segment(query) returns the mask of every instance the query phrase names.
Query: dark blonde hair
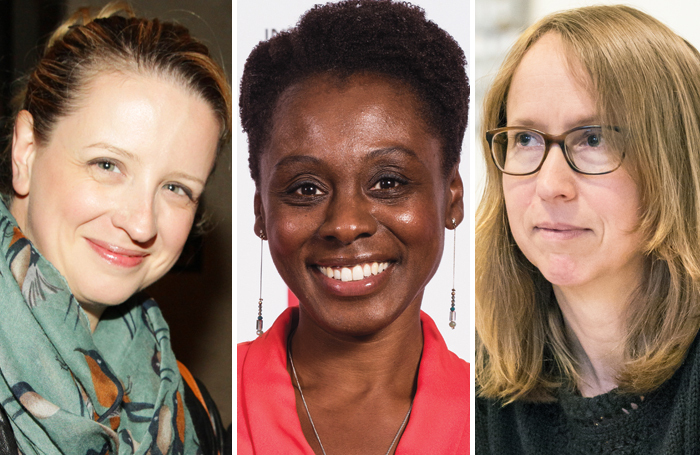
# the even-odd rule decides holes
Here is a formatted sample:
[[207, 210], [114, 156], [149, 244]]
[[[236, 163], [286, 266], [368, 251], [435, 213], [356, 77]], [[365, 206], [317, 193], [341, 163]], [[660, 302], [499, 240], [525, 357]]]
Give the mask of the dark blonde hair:
[[643, 393], [656, 389], [679, 368], [700, 327], [700, 56], [696, 49], [651, 16], [625, 6], [594, 6], [556, 13], [543, 19], [524, 32], [514, 45], [500, 69], [483, 105], [482, 146], [487, 165], [487, 184], [477, 213], [476, 244], [476, 327], [477, 333], [476, 378], [480, 395], [508, 402], [518, 399], [545, 401], [553, 399], [555, 388], [576, 383], [579, 368], [565, 336], [563, 319], [550, 285], [521, 252], [513, 239], [507, 219], [500, 173], [491, 159], [484, 131], [506, 125], [506, 104], [511, 80], [526, 51], [545, 33], [557, 33], [568, 52], [570, 70], [589, 83], [602, 124], [621, 125], [626, 133], [625, 158], [629, 172], [636, 181], [642, 205], [639, 228], [645, 240], [642, 250], [646, 257], [646, 271], [639, 289], [634, 290], [626, 315], [625, 361], [618, 372], [617, 380], [620, 392]]
[[[48, 140], [57, 120], [78, 108], [89, 82], [100, 74], [114, 72], [148, 74], [171, 79], [208, 103], [220, 122], [219, 148], [230, 139], [231, 123], [231, 90], [223, 69], [212, 58], [207, 47], [192, 37], [186, 28], [178, 24], [138, 18], [126, 2], [110, 2], [93, 17], [88, 8], [81, 8], [65, 21], [51, 36], [42, 57], [28, 76], [24, 85], [14, 100], [14, 119], [21, 110], [26, 110], [32, 115], [35, 139], [41, 144]], [[12, 194], [12, 176], [9, 164], [10, 142], [2, 158], [0, 180], [0, 194]]]

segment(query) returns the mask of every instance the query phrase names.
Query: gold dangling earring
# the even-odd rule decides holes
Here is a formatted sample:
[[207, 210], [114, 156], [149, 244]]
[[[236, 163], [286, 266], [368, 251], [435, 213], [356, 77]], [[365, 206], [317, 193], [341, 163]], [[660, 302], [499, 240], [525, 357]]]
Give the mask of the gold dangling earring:
[[256, 323], [256, 332], [257, 336], [263, 335], [263, 325], [262, 306], [263, 302], [262, 293], [262, 287], [263, 265], [263, 243], [266, 238], [263, 229], [260, 232], [261, 245], [260, 264], [260, 285], [259, 292], [258, 311], [258, 315]]
[[453, 329], [455, 329], [456, 325], [455, 294], [455, 277], [456, 255], [456, 228], [457, 226], [455, 218], [452, 219], [454, 235], [453, 248], [453, 284], [451, 292], [451, 305], [449, 319], [449, 326]]

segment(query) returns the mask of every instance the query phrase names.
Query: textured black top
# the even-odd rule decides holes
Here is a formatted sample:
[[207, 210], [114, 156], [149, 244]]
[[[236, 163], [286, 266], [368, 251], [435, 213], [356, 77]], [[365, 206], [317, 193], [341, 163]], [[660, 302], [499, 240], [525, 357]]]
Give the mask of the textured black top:
[[653, 455], [700, 454], [700, 334], [691, 347], [685, 361], [672, 378], [655, 391], [644, 396], [621, 395], [614, 391], [588, 399], [561, 389], [556, 403], [540, 404], [516, 402], [503, 407], [494, 400], [476, 398], [476, 455], [495, 454], [501, 455], [516, 454], [606, 454], [625, 455], [634, 454]]

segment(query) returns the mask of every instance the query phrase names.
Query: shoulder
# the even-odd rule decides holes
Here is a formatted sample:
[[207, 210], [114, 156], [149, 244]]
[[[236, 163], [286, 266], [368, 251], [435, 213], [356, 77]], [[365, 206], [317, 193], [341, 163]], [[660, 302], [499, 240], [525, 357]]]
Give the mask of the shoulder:
[[565, 425], [560, 406], [556, 403], [530, 403], [521, 401], [505, 404], [499, 400], [480, 397], [477, 390], [477, 395], [475, 401], [475, 443], [476, 453], [483, 454], [495, 454], [502, 455], [526, 453], [540, 453], [544, 454], [565, 453], [567, 437], [565, 433]]
[[249, 351], [251, 345], [254, 341], [249, 341], [245, 342], [237, 344], [237, 356], [238, 372], [240, 373], [242, 366], [245, 362], [246, 357]]
[[279, 357], [286, 360], [286, 344], [288, 336], [292, 326], [295, 322], [298, 312], [298, 308], [287, 308], [275, 321], [269, 330], [251, 341], [242, 342], [237, 345], [237, 355], [238, 377], [239, 385], [241, 380], [241, 375], [252, 368], [269, 368], [270, 361]]
[[424, 342], [423, 360], [429, 360], [433, 364], [433, 360], [440, 366], [442, 371], [449, 372], [450, 375], [457, 375], [463, 380], [469, 381], [469, 364], [465, 361], [449, 350], [442, 336], [435, 323], [427, 313], [421, 312], [421, 321], [423, 330]]
[[19, 453], [16, 440], [14, 434], [10, 421], [3, 407], [0, 405], [0, 453], [4, 454], [7, 453], [13, 453], [11, 454]]
[[193, 377], [184, 365], [178, 362], [184, 386], [184, 401], [189, 413], [203, 453], [223, 453], [226, 435], [221, 421], [217, 406], [211, 397], [203, 383]]
[[[449, 350], [436, 326], [427, 314], [421, 313], [421, 320], [423, 328], [424, 346], [418, 373], [417, 384], [410, 421], [402, 437], [397, 453], [426, 453], [459, 454], [469, 451], [470, 399], [470, 376], [469, 365]], [[428, 440], [426, 434], [432, 435]]]

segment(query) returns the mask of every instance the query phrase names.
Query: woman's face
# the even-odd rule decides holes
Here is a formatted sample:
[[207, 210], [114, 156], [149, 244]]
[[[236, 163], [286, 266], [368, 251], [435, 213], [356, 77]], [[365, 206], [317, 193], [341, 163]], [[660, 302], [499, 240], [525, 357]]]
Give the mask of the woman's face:
[[261, 158], [261, 177], [255, 201], [257, 235], [262, 230], [266, 233], [274, 262], [284, 280], [300, 300], [303, 309], [320, 326], [330, 332], [360, 335], [375, 333], [397, 319], [410, 304], [419, 307], [423, 289], [436, 270], [443, 247], [444, 229], [450, 218], [462, 219], [462, 184], [457, 172], [444, 178], [440, 140], [427, 130], [412, 92], [397, 81], [370, 75], [354, 75], [342, 84], [330, 76], [317, 76], [287, 90], [276, 107], [269, 144]]
[[219, 129], [218, 121], [208, 104], [176, 84], [157, 77], [131, 74], [102, 74], [90, 83], [78, 109], [57, 121], [47, 143], [39, 145], [33, 136], [30, 116], [25, 110], [18, 119], [13, 145], [13, 183], [17, 194], [11, 208], [23, 232], [66, 279], [74, 295], [85, 307], [118, 304], [163, 276], [177, 260], [190, 230], [200, 196], [215, 159]]
[[[641, 253], [642, 237], [638, 229], [640, 202], [636, 184], [623, 166], [610, 174], [600, 175], [585, 175], [574, 172], [568, 165], [558, 145], [553, 145], [540, 171], [534, 175], [524, 176], [503, 175], [503, 187], [508, 218], [512, 233], [520, 249], [552, 284], [565, 288], [593, 289], [599, 291], [613, 283], [637, 283], [642, 274], [643, 258]], [[558, 134], [578, 126], [599, 124], [593, 95], [570, 71], [563, 45], [558, 35], [550, 33], [539, 39], [525, 55], [516, 71], [508, 94], [507, 107], [508, 126], [526, 126], [552, 134]]]

